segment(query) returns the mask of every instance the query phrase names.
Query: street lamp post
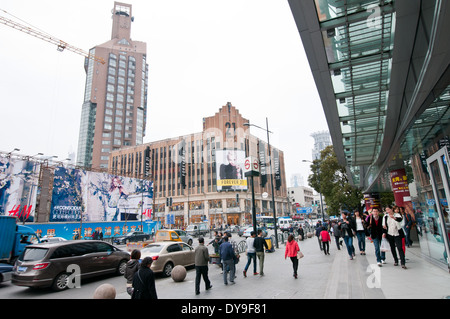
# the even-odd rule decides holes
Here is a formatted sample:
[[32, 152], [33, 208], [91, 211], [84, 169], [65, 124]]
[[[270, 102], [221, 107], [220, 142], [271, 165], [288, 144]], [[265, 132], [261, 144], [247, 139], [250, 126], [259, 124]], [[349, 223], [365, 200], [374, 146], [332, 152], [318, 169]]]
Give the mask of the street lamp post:
[[[322, 198], [322, 194], [319, 190], [320, 201], [320, 212], [322, 216], [322, 221], [325, 222], [325, 218], [323, 210], [323, 203]], [[320, 170], [319, 172], [318, 178], [319, 184], [319, 188], [320, 190]], [[308, 160], [302, 160], [302, 162], [308, 162], [312, 164], [313, 164], [313, 162]]]
[[272, 194], [272, 199], [273, 213], [275, 228], [274, 226], [275, 234], [275, 240], [276, 248], [279, 248], [277, 232], [277, 228], [276, 223], [277, 225], [276, 216], [276, 209], [274, 195], [274, 188], [273, 179], [272, 168], [271, 149], [269, 137], [269, 133], [274, 133], [270, 131], [269, 132], [268, 123], [268, 119], [266, 116], [266, 129], [263, 128], [253, 124], [248, 123], [244, 123], [245, 126], [254, 126], [261, 129], [266, 131], [267, 134], [268, 152], [270, 163], [271, 172], [270, 173], [271, 188]]
[[21, 150], [17, 148], [13, 148], [15, 149], [11, 151], [12, 152], [7, 153], [8, 157], [10, 157], [12, 153], [16, 151], [20, 151]]

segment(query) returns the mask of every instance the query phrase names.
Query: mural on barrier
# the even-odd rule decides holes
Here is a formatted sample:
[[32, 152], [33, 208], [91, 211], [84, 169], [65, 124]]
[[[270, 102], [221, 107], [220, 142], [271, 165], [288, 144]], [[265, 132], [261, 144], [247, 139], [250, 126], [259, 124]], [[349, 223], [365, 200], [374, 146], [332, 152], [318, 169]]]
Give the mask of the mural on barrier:
[[81, 216], [83, 216], [83, 221], [125, 221], [140, 220], [142, 214], [144, 220], [151, 219], [152, 214], [153, 183], [150, 181], [112, 175], [105, 173], [92, 172], [76, 169], [69, 169], [62, 167], [58, 167], [55, 171], [50, 218], [50, 222], [65, 221], [79, 221]]
[[[135, 221], [131, 222], [113, 222], [91, 223], [51, 223], [40, 224], [34, 223], [26, 224], [33, 229], [40, 238], [46, 237], [61, 237], [67, 240], [80, 239], [92, 239], [93, 235], [95, 231], [102, 234], [102, 238], [105, 239], [124, 235], [132, 231], [137, 231], [141, 229], [141, 221]], [[150, 234], [160, 228], [160, 222], [150, 221], [146, 221], [142, 223], [143, 231]], [[79, 237], [80, 232], [80, 228], [82, 228], [82, 233]]]
[[31, 222], [34, 221], [36, 200], [36, 196], [38, 191], [38, 184], [40, 168], [40, 163], [32, 161], [19, 159], [13, 159], [6, 157], [0, 157], [0, 215], [5, 215], [16, 216], [19, 220]]
[[[153, 190], [153, 182], [147, 180], [111, 175], [106, 173], [94, 172], [60, 166], [55, 168], [54, 174], [49, 222], [72, 222], [77, 221], [90, 222], [113, 221], [135, 221], [146, 220], [152, 220]], [[35, 222], [35, 214], [36, 198], [40, 191], [39, 186], [39, 177], [41, 166], [40, 162], [0, 156], [0, 215], [16, 216], [20, 221]]]

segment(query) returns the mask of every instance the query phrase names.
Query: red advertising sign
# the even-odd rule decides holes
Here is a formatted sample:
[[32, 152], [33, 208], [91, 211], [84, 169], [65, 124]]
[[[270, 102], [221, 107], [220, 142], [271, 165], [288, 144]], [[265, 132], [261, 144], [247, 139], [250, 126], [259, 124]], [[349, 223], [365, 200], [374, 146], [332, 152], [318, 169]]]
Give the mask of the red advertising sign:
[[408, 183], [405, 169], [398, 169], [390, 172], [391, 183], [396, 205], [404, 207], [406, 202], [411, 202], [411, 200]]
[[364, 194], [364, 199], [365, 203], [366, 211], [372, 210], [373, 208], [377, 208], [381, 213], [382, 209], [380, 201], [380, 197], [378, 193], [366, 193], [368, 194]]

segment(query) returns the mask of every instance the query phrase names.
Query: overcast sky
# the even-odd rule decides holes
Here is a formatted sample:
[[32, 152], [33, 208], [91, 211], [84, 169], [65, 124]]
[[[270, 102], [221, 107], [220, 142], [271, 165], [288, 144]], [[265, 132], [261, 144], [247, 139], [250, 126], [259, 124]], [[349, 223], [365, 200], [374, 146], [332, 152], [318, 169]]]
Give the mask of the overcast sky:
[[[288, 185], [292, 174], [299, 173], [304, 176], [305, 183], [310, 172], [308, 163], [302, 163], [303, 159], [311, 160], [313, 144], [311, 133], [328, 129], [323, 111], [306, 56], [287, 0], [123, 0], [132, 5], [134, 20], [131, 27], [131, 36], [133, 40], [146, 42], [149, 73], [148, 113], [145, 143], [202, 131], [202, 118], [211, 116], [230, 101], [250, 123], [264, 127], [268, 117], [271, 144], [284, 152]], [[61, 160], [67, 158], [69, 152], [76, 152], [85, 82], [84, 57], [69, 51], [58, 52], [53, 44], [0, 24], [0, 136], [0, 151], [7, 152], [19, 147], [18, 154], [33, 155], [41, 152], [48, 156], [56, 155]], [[0, 4], [1, 16], [12, 19], [12, 15], [84, 51], [110, 40], [112, 23], [111, 10], [114, 4], [113, 0], [2, 0]], [[251, 133], [266, 141], [266, 132], [252, 127]]]

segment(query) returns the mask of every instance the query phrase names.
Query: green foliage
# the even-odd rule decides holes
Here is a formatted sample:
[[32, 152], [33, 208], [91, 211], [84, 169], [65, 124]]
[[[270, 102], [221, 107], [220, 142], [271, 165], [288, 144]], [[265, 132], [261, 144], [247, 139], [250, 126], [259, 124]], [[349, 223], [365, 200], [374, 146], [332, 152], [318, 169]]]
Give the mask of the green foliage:
[[339, 213], [341, 209], [345, 209], [351, 211], [360, 209], [363, 196], [362, 192], [357, 188], [350, 184], [345, 168], [338, 163], [337, 159], [332, 146], [327, 147], [321, 151], [321, 158], [317, 160], [314, 160], [311, 166], [312, 173], [308, 178], [309, 185], [324, 196], [328, 209], [328, 214], [333, 215]]
[[393, 205], [395, 204], [395, 200], [393, 192], [382, 192], [384, 193], [380, 193], [380, 203], [381, 207], [385, 207], [389, 205]]

